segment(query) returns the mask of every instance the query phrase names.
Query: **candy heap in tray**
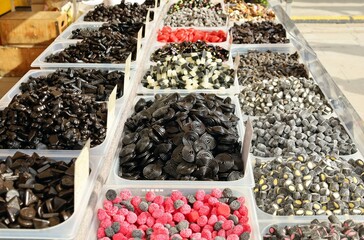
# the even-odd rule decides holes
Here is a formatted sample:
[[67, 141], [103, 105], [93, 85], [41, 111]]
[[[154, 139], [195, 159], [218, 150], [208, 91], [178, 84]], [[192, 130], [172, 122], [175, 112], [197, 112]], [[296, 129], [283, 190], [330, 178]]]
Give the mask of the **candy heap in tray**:
[[[0, 161], [2, 198], [0, 216], [1, 226], [23, 238], [76, 238], [77, 227], [86, 224], [88, 239], [114, 240], [125, 239], [212, 239], [221, 240], [330, 238], [335, 239], [358, 239], [363, 236], [364, 194], [364, 161], [349, 126], [335, 110], [332, 97], [323, 86], [323, 81], [307, 63], [307, 50], [294, 48], [296, 37], [287, 32], [286, 26], [265, 1], [240, 1], [179, 0], [169, 2], [147, 1], [141, 4], [122, 2], [114, 6], [99, 5], [82, 16], [76, 24], [70, 26], [38, 59], [44, 69], [29, 73], [1, 100], [0, 125], [0, 155], [12, 155]], [[90, 170], [79, 205], [75, 180], [80, 168], [76, 166], [83, 158], [79, 151], [90, 137], [91, 143]], [[96, 179], [103, 179], [96, 206], [92, 204], [93, 216], [83, 214]], [[37, 153], [28, 155], [8, 149], [34, 149]], [[108, 176], [98, 176], [101, 168], [111, 168]], [[38, 233], [24, 232], [29, 228], [41, 229]], [[131, 53], [131, 63], [126, 61]]]

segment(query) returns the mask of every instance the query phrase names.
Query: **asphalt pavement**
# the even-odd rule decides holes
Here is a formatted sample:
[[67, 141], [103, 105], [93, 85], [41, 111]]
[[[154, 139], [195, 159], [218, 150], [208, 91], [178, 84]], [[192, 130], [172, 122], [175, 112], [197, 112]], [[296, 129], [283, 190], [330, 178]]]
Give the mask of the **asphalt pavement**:
[[298, 28], [315, 52], [323, 65], [362, 119], [364, 120], [364, 0], [293, 0], [290, 11], [291, 18], [295, 20]]

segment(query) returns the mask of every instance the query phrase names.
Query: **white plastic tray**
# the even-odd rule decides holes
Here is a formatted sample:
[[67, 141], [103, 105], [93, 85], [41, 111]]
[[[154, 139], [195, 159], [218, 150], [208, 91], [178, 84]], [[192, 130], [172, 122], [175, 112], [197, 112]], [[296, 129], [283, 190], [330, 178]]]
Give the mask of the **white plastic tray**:
[[[104, 69], [108, 70], [125, 69], [125, 63], [119, 63], [121, 64], [113, 63], [56, 63], [46, 62], [45, 60], [47, 56], [60, 52], [69, 46], [74, 45], [81, 40], [68, 40], [64, 41], [54, 42], [49, 46], [32, 62], [31, 67], [38, 67], [42, 69], [47, 69], [70, 68], [87, 68]], [[135, 68], [135, 61], [131, 61], [131, 68]], [[143, 47], [141, 47], [141, 51], [143, 51]]]
[[[113, 132], [117, 131], [117, 125], [118, 120], [121, 116], [122, 110], [124, 107], [124, 101], [116, 102], [114, 119], [112, 122], [111, 126], [108, 127], [106, 136], [103, 142], [100, 144], [91, 148], [90, 149], [90, 153], [94, 156], [98, 156], [103, 157], [106, 153], [110, 146], [112, 139]], [[79, 154], [82, 150], [59, 150], [47, 149], [43, 150], [33, 149], [0, 149], [0, 155], [5, 155], [9, 156], [14, 154], [16, 151], [20, 151], [29, 154], [35, 151], [41, 155], [46, 155], [55, 154], [58, 156], [71, 156]], [[3, 109], [8, 106], [10, 102], [4, 102], [0, 101], [0, 109]]]
[[194, 194], [198, 190], [205, 190], [206, 193], [209, 193], [212, 189], [217, 188], [224, 189], [222, 188], [228, 187], [232, 189], [234, 196], [240, 197], [241, 196], [245, 197], [246, 200], [245, 205], [248, 209], [249, 224], [251, 227], [252, 231], [250, 239], [255, 240], [261, 239], [261, 236], [257, 219], [255, 211], [252, 200], [252, 193], [249, 189], [238, 186], [227, 186], [223, 187], [211, 186], [211, 184], [187, 186], [176, 186], [166, 187], [162, 185], [158, 188], [156, 188], [156, 185], [150, 183], [143, 186], [138, 186], [130, 184], [121, 186], [119, 185], [105, 185], [99, 195], [99, 199], [95, 209], [94, 217], [91, 223], [88, 239], [91, 240], [97, 240], [97, 230], [99, 226], [99, 221], [96, 214], [98, 209], [102, 208], [102, 203], [105, 198], [105, 194], [109, 189], [113, 189], [117, 191], [117, 193], [124, 189], [128, 189], [132, 191], [133, 196], [139, 196], [144, 197], [148, 191], [154, 191], [157, 195], [161, 195], [166, 196], [170, 195], [172, 191], [177, 190], [181, 191], [185, 195], [190, 194]]
[[[3, 102], [10, 102], [17, 94], [21, 93], [20, 88], [21, 84], [28, 81], [30, 77], [37, 78], [37, 77], [46, 76], [57, 71], [54, 69], [50, 69], [52, 70], [31, 70], [26, 73], [6, 94], [0, 99], [0, 103]], [[125, 81], [124, 84], [124, 88], [122, 89], [123, 95], [122, 97], [116, 99], [117, 103], [121, 103], [124, 102], [126, 89], [130, 88], [130, 81]], [[133, 76], [135, 71], [133, 69], [131, 72], [131, 77]], [[125, 71], [123, 70], [119, 70], [123, 72]]]
[[[169, 88], [165, 89], [148, 89], [146, 86], [145, 88], [141, 82], [140, 81], [137, 92], [139, 94], [147, 95], [162, 94], [166, 94], [171, 93], [177, 91], [181, 94], [196, 93], [213, 93], [221, 95], [232, 94], [238, 94], [240, 91], [240, 89], [237, 76], [235, 76], [235, 71], [233, 74], [234, 79], [234, 83], [228, 88], [222, 89], [197, 89], [193, 90], [183, 89], [173, 89]], [[155, 63], [151, 63], [150, 66], [148, 63], [144, 70], [145, 74], [150, 68], [151, 65], [155, 65]], [[230, 66], [230, 70], [234, 68], [232, 63], [230, 62], [225, 62], [226, 65]]]
[[[107, 180], [107, 184], [127, 185], [131, 184], [136, 185], [143, 185], [152, 183], [158, 186], [175, 185], [181, 185], [190, 184], [191, 186], [203, 184], [211, 184], [217, 187], [236, 186], [248, 187], [249, 188], [254, 187], [254, 182], [252, 160], [250, 156], [247, 160], [247, 163], [244, 170], [244, 177], [238, 180], [232, 181], [194, 181], [172, 180], [152, 180], [154, 181], [146, 180], [130, 180], [123, 178], [118, 175], [120, 165], [119, 164], [119, 157], [118, 153], [114, 160], [113, 166]], [[239, 140], [243, 143], [245, 133], [245, 129], [241, 119], [240, 119], [237, 125], [238, 135], [239, 133], [240, 138]], [[241, 117], [240, 106], [235, 96], [228, 96], [232, 98], [232, 103], [236, 105], [235, 111], [235, 115]], [[130, 108], [134, 108], [135, 104], [139, 99], [143, 98], [147, 100], [151, 100], [155, 98], [151, 96], [144, 97], [137, 97], [134, 102], [133, 106], [127, 106]], [[129, 116], [131, 116], [134, 110], [129, 110]], [[227, 95], [222, 97], [228, 97]]]
[[[88, 201], [96, 181], [98, 175], [100, 164], [103, 160], [103, 157], [91, 156], [90, 154], [90, 166], [91, 172], [89, 176], [86, 184], [81, 195], [82, 199], [78, 205], [74, 206], [74, 211], [69, 219], [55, 226], [47, 228], [41, 229], [8, 229], [0, 228], [0, 239], [53, 239], [51, 240], [58, 239], [73, 239], [77, 233], [79, 226], [82, 222], [84, 213], [86, 209]], [[71, 155], [66, 157], [62, 156], [62, 154], [42, 154], [37, 151], [40, 156], [44, 156], [49, 157], [57, 161], [62, 161], [69, 162], [73, 157], [77, 158], [78, 154]], [[3, 159], [8, 156], [12, 156], [13, 154], [8, 155], [0, 153], [0, 158]], [[31, 155], [34, 151], [26, 153]]]
[[[292, 222], [296, 222], [311, 221], [315, 219], [323, 220], [327, 219], [327, 215], [300, 216], [278, 216], [267, 213], [260, 209], [256, 204], [255, 196], [253, 192], [254, 202], [254, 203], [259, 221], [259, 222], [271, 224], [280, 223]], [[335, 215], [341, 219], [346, 219], [350, 218], [356, 221], [364, 222], [364, 215]], [[251, 163], [253, 175], [253, 179], [254, 177], [254, 169], [256, 161], [257, 158], [264, 162], [270, 161], [274, 159], [274, 157], [267, 158], [255, 157], [251, 155]], [[364, 159], [362, 154], [360, 152], [354, 153], [356, 154], [345, 156], [338, 156], [341, 158], [345, 160], [354, 159]], [[254, 181], [255, 183], [255, 178]]]

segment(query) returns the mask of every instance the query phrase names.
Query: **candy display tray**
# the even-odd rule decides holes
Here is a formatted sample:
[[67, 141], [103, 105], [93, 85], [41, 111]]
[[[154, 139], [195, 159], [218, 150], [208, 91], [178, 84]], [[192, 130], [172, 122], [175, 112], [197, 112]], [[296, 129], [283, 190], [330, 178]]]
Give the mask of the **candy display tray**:
[[[102, 208], [105, 197], [105, 193], [110, 189], [114, 189], [118, 193], [120, 190], [127, 189], [131, 190], [133, 196], [139, 196], [144, 197], [148, 191], [154, 191], [158, 195], [168, 196], [172, 191], [177, 190], [181, 191], [185, 195], [190, 194], [194, 194], [198, 190], [204, 190], [209, 193], [213, 188], [218, 188], [222, 189], [226, 187], [215, 186], [211, 186], [211, 184], [203, 184], [195, 185], [189, 184], [189, 186], [163, 186], [162, 184], [160, 188], [156, 188], [156, 185], [149, 182], [143, 186], [130, 184], [124, 185], [122, 187], [119, 185], [105, 185], [100, 193], [98, 202], [95, 209], [94, 216], [91, 223], [88, 239], [93, 240], [97, 239], [96, 235], [99, 225], [99, 221], [96, 214], [98, 209]], [[249, 224], [252, 230], [251, 237], [250, 239], [256, 240], [261, 239], [258, 222], [256, 216], [255, 210], [253, 206], [252, 198], [252, 194], [250, 190], [246, 188], [239, 186], [228, 186], [232, 189], [234, 196], [243, 196], [246, 200], [245, 204], [248, 209]]]
[[[82, 14], [74, 23], [74, 24], [85, 23], [107, 23], [105, 22], [99, 22], [89, 21], [85, 21], [84, 19], [88, 12], [93, 10], [94, 9], [90, 9]], [[158, 19], [159, 13], [160, 15], [161, 7], [157, 7], [159, 8], [150, 8], [149, 11], [154, 14], [152, 19], [151, 19], [149, 23], [153, 23], [155, 19]], [[128, 2], [130, 1], [125, 1]]]
[[[329, 216], [324, 216], [326, 217], [308, 219], [302, 220], [293, 219], [289, 217], [286, 218], [286, 221], [279, 222], [273, 223], [264, 222], [260, 222], [259, 225], [262, 237], [266, 234], [268, 233], [270, 227], [274, 226], [283, 227], [287, 226], [304, 225], [310, 225], [311, 221], [315, 219], [318, 219], [321, 223], [321, 221], [325, 221], [329, 222], [328, 217]], [[350, 218], [343, 216], [338, 217], [338, 219], [342, 222]], [[363, 221], [361, 220], [359, 220], [355, 221], [354, 219], [355, 222], [359, 221]]]
[[[340, 120], [340, 123], [342, 127], [343, 127], [345, 131], [353, 141], [354, 143], [353, 136], [349, 130], [350, 130], [340, 119], [338, 115], [334, 112], [331, 112], [333, 113], [327, 115], [323, 115], [323, 116], [325, 119], [329, 119], [332, 117], [334, 117]], [[364, 155], [361, 153], [359, 149], [356, 150], [358, 151], [352, 154], [344, 155], [338, 155], [338, 156], [346, 159], [355, 158], [360, 158], [364, 159]], [[252, 121], [258, 119], [263, 116], [250, 116], [243, 114], [242, 113], [242, 118], [244, 121], [244, 122], [248, 120], [249, 119]], [[252, 155], [252, 158], [257, 158], [269, 160], [273, 159], [275, 157], [263, 157]], [[359, 147], [358, 145], [357, 148]]]
[[[224, 62], [231, 63], [233, 62], [232, 57], [232, 53], [231, 44], [230, 44], [227, 42], [220, 44], [217, 45], [213, 43], [207, 43], [205, 44], [210, 46], [217, 47], [221, 47], [221, 48], [226, 50], [229, 52], [229, 56], [226, 62], [225, 60]], [[151, 62], [150, 64], [152, 63], [156, 61], [151, 60], [151, 58], [150, 58], [153, 53], [159, 49], [163, 48], [164, 47], [169, 44], [178, 44], [176, 43], [168, 43], [160, 42], [156, 41], [152, 46], [153, 47], [149, 48], [150, 50], [150, 52], [148, 52], [149, 59], [147, 60]]]
[[[257, 216], [261, 224], [262, 222], [263, 229], [267, 225], [271, 224], [284, 223], [296, 222], [298, 223], [307, 221], [311, 221], [315, 219], [322, 220], [327, 220], [327, 215], [300, 216], [280, 216], [274, 215], [267, 213], [262, 210], [257, 206], [255, 197], [254, 193], [252, 193], [254, 200], [254, 206], [256, 209]], [[252, 167], [251, 172], [254, 173], [254, 167], [256, 163], [256, 159], [260, 159], [262, 163], [270, 161], [274, 159], [274, 157], [266, 157], [268, 158], [257, 157], [250, 154], [251, 164], [250, 166]], [[364, 221], [364, 215], [336, 215], [341, 221], [347, 219], [352, 219], [355, 221]], [[339, 157], [347, 161], [350, 159], [364, 159], [362, 154], [359, 152], [351, 155], [344, 156], [340, 155]], [[255, 184], [254, 174], [253, 175], [254, 182], [253, 185]]]
[[[240, 88], [237, 77], [234, 71], [233, 75], [234, 81], [232, 85], [228, 88], [214, 89], [195, 89], [191, 90], [185, 89], [173, 89], [169, 88], [163, 89], [150, 89], [146, 87], [140, 82], [138, 86], [137, 93], [138, 94], [147, 95], [162, 94], [166, 94], [174, 92], [177, 92], [181, 94], [196, 93], [212, 93], [220, 95], [232, 94], [236, 94], [240, 92]], [[150, 62], [147, 64], [145, 64], [143, 72], [144, 72], [143, 77], [147, 72], [151, 66], [155, 66], [157, 64], [154, 62]], [[229, 61], [222, 63], [230, 67], [230, 69], [234, 69], [233, 63], [230, 61]]]
[[[171, 27], [171, 30], [174, 31], [181, 29], [185, 29], [186, 30], [192, 28], [196, 30], [199, 30], [209, 32], [217, 31], [222, 30], [226, 33], [226, 40], [221, 42], [205, 42], [208, 44], [215, 45], [223, 47], [230, 43], [230, 40], [231, 38], [228, 26], [224, 26], [220, 27]], [[162, 23], [158, 24], [156, 29], [157, 33], [165, 26], [163, 21]], [[166, 44], [166, 42], [161, 42], [157, 40], [157, 39], [158, 33], [154, 42], [156, 42], [156, 44]]]
[[[260, 46], [261, 45], [268, 48], [271, 47], [275, 47], [282, 48], [290, 45], [292, 40], [292, 38], [290, 34], [289, 35], [287, 31], [284, 27], [284, 29], [286, 33], [286, 38], [290, 41], [287, 43], [251, 43], [237, 44], [233, 43], [233, 40], [232, 29], [234, 25], [235, 24], [240, 25], [245, 22], [230, 22], [229, 28], [229, 32], [231, 32], [231, 36], [232, 40], [231, 39], [232, 44], [232, 48], [248, 47], [253, 49]], [[281, 24], [278, 20], [272, 21], [277, 24]], [[255, 22], [260, 22], [258, 21], [252, 21]]]
[[[21, 84], [26, 82], [28, 81], [30, 77], [37, 78], [37, 77], [46, 76], [56, 71], [55, 69], [52, 69], [48, 70], [31, 70], [26, 73], [6, 94], [0, 99], [0, 103], [3, 102], [10, 102], [16, 95], [21, 93], [20, 88]], [[126, 89], [129, 89], [130, 81], [125, 81], [124, 84], [124, 88], [122, 89], [123, 95], [122, 97], [116, 99], [117, 103], [121, 103], [124, 102], [125, 98]], [[131, 78], [134, 74], [135, 72], [133, 69], [131, 72]], [[124, 70], [114, 70], [117, 71], [125, 72]], [[107, 71], [106, 69], [103, 71]], [[111, 72], [113, 71], [108, 71]]]
[[[75, 39], [71, 39], [73, 30], [82, 29], [97, 30], [105, 24], [104, 22], [84, 22], [82, 23], [77, 23], [73, 24], [66, 28], [66, 30], [61, 33], [55, 40], [56, 41], [78, 40], [83, 40], [79, 38]], [[149, 29], [146, 30], [149, 31]], [[144, 38], [141, 39], [144, 40]]]
[[[107, 129], [106, 137], [103, 142], [99, 145], [90, 148], [90, 152], [93, 156], [97, 156], [102, 157], [106, 154], [111, 144], [112, 140], [112, 133], [117, 130], [118, 120], [121, 118], [122, 110], [124, 107], [124, 101], [120, 101], [115, 104], [114, 117], [110, 123], [112, 124]], [[41, 155], [57, 154], [61, 156], [72, 156], [80, 153], [82, 150], [66, 150], [38, 149], [0, 149], [0, 155], [6, 155], [8, 156], [12, 155], [17, 151], [21, 151], [28, 154], [37, 151]], [[10, 102], [0, 101], [0, 109], [4, 109], [8, 106]], [[110, 111], [108, 111], [109, 116]]]
[[285, 44], [232, 44], [231, 49], [231, 54], [234, 60], [237, 55], [238, 55], [242, 56], [246, 54], [250, 51], [264, 52], [268, 51], [280, 53], [293, 54], [296, 52], [299, 54], [298, 62], [304, 64], [307, 72], [310, 78], [310, 70], [307, 66], [305, 57], [305, 53], [303, 49], [298, 49], [294, 46], [292, 42], [291, 43]]
[[[66, 48], [72, 45], [76, 45], [77, 42], [80, 42], [80, 40], [69, 40], [65, 41], [54, 42], [49, 46], [32, 62], [31, 67], [38, 67], [42, 69], [47, 69], [70, 68], [91, 68], [105, 70], [103, 69], [110, 70], [116, 70], [125, 69], [125, 63], [84, 63], [86, 62], [78, 63], [58, 63], [46, 62], [46, 57], [52, 55], [50, 54], [55, 54], [62, 51]], [[131, 68], [135, 68], [136, 61], [131, 61]], [[143, 51], [143, 47], [139, 50]]]
[[[41, 229], [6, 229], [4, 228], [0, 229], [0, 239], [56, 239], [58, 240], [73, 239], [76, 235], [83, 220], [83, 216], [85, 212], [87, 205], [97, 179], [98, 174], [100, 169], [100, 164], [104, 158], [101, 156], [90, 156], [89, 161], [89, 166], [91, 171], [82, 192], [80, 194], [82, 198], [79, 204], [74, 207], [74, 212], [69, 219], [55, 226], [47, 228]], [[57, 152], [44, 154], [36, 150], [24, 152], [30, 156], [33, 152], [37, 152], [41, 156], [45, 156], [53, 159], [57, 161], [62, 161], [69, 162], [73, 158], [77, 158], [78, 154], [76, 154], [65, 156]], [[12, 156], [14, 154], [4, 154], [0, 152], [0, 159], [4, 159], [8, 156]], [[20, 150], [19, 151], [23, 152], [25, 151]]]
[[[169, 180], [130, 180], [123, 178], [118, 175], [119, 169], [119, 153], [122, 148], [122, 146], [116, 153], [114, 157], [113, 167], [112, 167], [107, 180], [107, 184], [116, 185], [126, 185], [130, 184], [137, 185], [145, 185], [151, 183], [160, 186], [173, 185], [180, 186], [178, 185], [192, 184], [190, 185], [212, 184], [217, 187], [236, 186], [248, 187], [253, 187], [254, 185], [253, 175], [251, 163], [251, 159], [249, 156], [244, 170], [244, 177], [238, 180], [232, 181], [195, 181]], [[237, 126], [238, 133], [240, 137], [240, 141], [243, 143], [244, 139], [245, 129], [241, 119]], [[128, 106], [130, 111], [128, 116], [131, 116], [134, 110], [129, 108], [134, 108], [135, 104], [139, 99], [143, 98], [147, 100], [151, 100], [155, 98], [151, 96], [139, 96], [134, 100], [134, 104], [132, 106]], [[235, 113], [236, 116], [241, 116], [239, 104], [235, 96], [230, 96], [236, 106]], [[221, 96], [224, 97], [229, 97], [227, 96]], [[124, 135], [123, 133], [122, 139]]]

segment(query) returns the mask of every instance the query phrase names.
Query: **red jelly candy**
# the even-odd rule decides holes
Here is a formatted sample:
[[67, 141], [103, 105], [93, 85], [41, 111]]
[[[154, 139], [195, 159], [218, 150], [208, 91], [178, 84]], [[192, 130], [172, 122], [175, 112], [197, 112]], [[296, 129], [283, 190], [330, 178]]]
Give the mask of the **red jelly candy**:
[[197, 220], [197, 224], [202, 227], [206, 225], [208, 221], [208, 218], [204, 215], [200, 216]]
[[244, 229], [244, 232], [248, 232], [251, 233], [251, 228], [249, 224], [245, 224], [243, 225]]
[[195, 223], [191, 223], [190, 226], [189, 226], [192, 231], [196, 233], [196, 232], [200, 232], [201, 231], [201, 227], [197, 224]]
[[190, 237], [192, 234], [192, 230], [188, 228], [186, 229], [184, 229], [180, 231], [180, 233], [181, 237], [186, 238]]
[[203, 206], [201, 206], [201, 207], [198, 211], [200, 215], [203, 215], [208, 216], [210, 212], [210, 207], [209, 207], [205, 205]]
[[211, 239], [212, 237], [212, 232], [206, 229], [204, 229], [203, 231], [202, 229], [201, 236], [202, 237], [207, 239]]
[[145, 196], [146, 201], [151, 202], [153, 202], [156, 196], [156, 194], [152, 191], [148, 191]]
[[118, 234], [113, 235], [112, 240], [127, 240], [128, 238], [121, 233], [116, 233]]
[[250, 219], [246, 216], [242, 216], [241, 218], [240, 216], [239, 223], [242, 224], [246, 224], [248, 221]]
[[239, 236], [235, 234], [231, 234], [227, 236], [227, 240], [239, 240]]
[[215, 190], [214, 188], [211, 192], [211, 195], [216, 198], [218, 198], [222, 197], [222, 190], [216, 188]]
[[182, 192], [178, 191], [174, 191], [171, 193], [171, 197], [172, 201], [175, 201], [181, 199], [183, 195]]
[[118, 214], [112, 217], [112, 218], [114, 222], [119, 222], [120, 223], [124, 221], [125, 220], [125, 216], [121, 215], [118, 215]]
[[126, 218], [128, 222], [128, 223], [132, 224], [136, 222], [137, 220], [137, 215], [133, 212], [129, 212]]
[[233, 233], [239, 235], [240, 236], [244, 231], [244, 227], [241, 225], [236, 225], [233, 229]]
[[186, 204], [184, 204], [179, 210], [180, 212], [186, 215], [187, 214], [191, 212], [191, 208], [190, 205]]
[[152, 215], [154, 211], [158, 209], [159, 209], [159, 205], [155, 203], [151, 203], [149, 206], [148, 210]]
[[225, 237], [226, 235], [226, 233], [224, 229], [220, 229], [217, 234], [218, 236]]
[[234, 224], [235, 223], [231, 220], [228, 220], [224, 222], [222, 226], [223, 229], [225, 230], [229, 230], [233, 228]]
[[155, 203], [159, 205], [162, 205], [164, 202], [164, 197], [159, 195], [155, 197], [153, 201]]
[[97, 214], [98, 220], [102, 221], [103, 220], [107, 218], [111, 218], [110, 217], [106, 212], [104, 209], [98, 209], [98, 213]]
[[107, 219], [105, 219], [100, 222], [100, 226], [104, 228], [107, 228], [111, 226], [112, 225], [112, 221], [111, 220], [106, 218]]
[[121, 194], [119, 194], [122, 200], [127, 200], [132, 197], [132, 194], [130, 190], [126, 189], [123, 190], [119, 193]]
[[103, 206], [105, 210], [109, 210], [113, 207], [113, 203], [112, 202], [108, 200], [104, 200], [103, 205]]
[[173, 216], [173, 220], [178, 223], [181, 221], [185, 220], [185, 215], [179, 212], [175, 213]]
[[142, 200], [139, 196], [135, 196], [131, 199], [131, 204], [135, 207], [133, 208], [137, 208]]
[[105, 229], [103, 227], [99, 227], [97, 231], [97, 238], [102, 238], [106, 236], [105, 233]]
[[203, 201], [206, 193], [205, 192], [204, 190], [198, 190], [197, 192], [196, 190], [195, 197], [196, 199], [200, 201]]
[[198, 210], [204, 205], [202, 201], [196, 201], [195, 203], [194, 201], [193, 208], [194, 210]]
[[220, 203], [217, 208], [217, 211], [218, 215], [223, 215], [221, 216], [228, 217], [230, 214], [230, 209], [229, 205], [228, 205], [224, 203]]
[[208, 224], [212, 226], [213, 225], [218, 221], [218, 219], [216, 215], [211, 215], [208, 221]]
[[157, 209], [153, 211], [152, 216], [153, 217], [156, 219], [157, 219], [163, 216], [164, 211], [161, 209]]
[[196, 222], [199, 217], [199, 215], [197, 211], [192, 210], [187, 216], [187, 218], [190, 223], [192, 222]]

